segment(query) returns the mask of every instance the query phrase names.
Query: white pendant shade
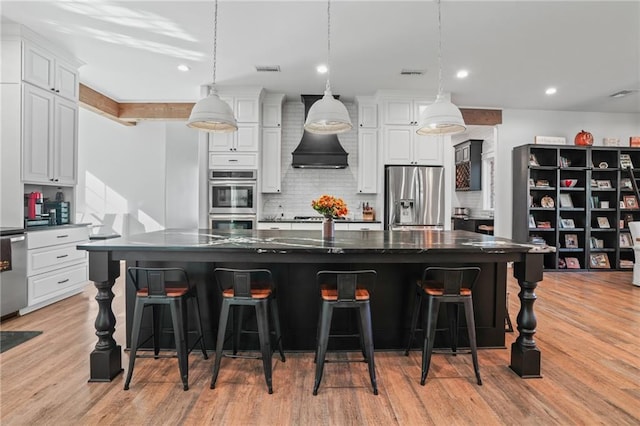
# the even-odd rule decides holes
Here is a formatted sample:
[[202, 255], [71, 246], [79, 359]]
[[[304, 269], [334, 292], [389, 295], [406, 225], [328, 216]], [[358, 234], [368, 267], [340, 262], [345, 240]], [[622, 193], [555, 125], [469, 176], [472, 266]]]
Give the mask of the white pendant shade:
[[314, 103], [309, 110], [304, 126], [305, 131], [317, 134], [337, 134], [347, 132], [353, 128], [347, 109], [342, 102], [334, 98], [330, 90], [325, 90], [323, 98]]
[[206, 131], [224, 133], [233, 132], [237, 130], [237, 125], [236, 120], [230, 107], [226, 102], [219, 98], [218, 94], [214, 90], [206, 98], [202, 99], [195, 104], [188, 119], [187, 126], [193, 128]]
[[428, 106], [423, 112], [420, 118], [419, 126], [416, 132], [420, 135], [433, 135], [454, 134], [462, 132], [466, 130], [466, 126], [463, 119], [461, 111], [452, 103], [439, 94], [434, 103]]

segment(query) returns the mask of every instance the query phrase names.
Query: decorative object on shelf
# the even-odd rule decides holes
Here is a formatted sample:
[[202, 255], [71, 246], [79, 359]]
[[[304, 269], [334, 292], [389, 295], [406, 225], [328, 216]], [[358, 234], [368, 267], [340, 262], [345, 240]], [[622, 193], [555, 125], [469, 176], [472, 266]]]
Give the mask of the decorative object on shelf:
[[630, 233], [620, 233], [619, 237], [620, 241], [619, 240], [620, 247], [624, 247], [626, 248], [631, 247], [633, 246], [633, 242]]
[[335, 234], [335, 226], [334, 219], [345, 217], [348, 213], [348, 209], [346, 204], [341, 198], [337, 198], [329, 195], [323, 195], [316, 200], [313, 200], [311, 204], [316, 211], [324, 216], [322, 231], [322, 239], [333, 239]]
[[608, 209], [609, 207], [609, 201], [601, 201], [599, 207], [603, 209]]
[[546, 208], [554, 208], [555, 206], [555, 204], [553, 198], [547, 195], [547, 196], [542, 197], [541, 202], [541, 207]]
[[640, 136], [631, 136], [629, 139], [629, 146], [632, 147], [640, 147]]
[[623, 188], [628, 189], [632, 189], [632, 183], [630, 178], [623, 178], [620, 183], [620, 187]]
[[638, 207], [638, 202], [635, 195], [625, 195], [623, 198], [625, 208], [630, 209], [637, 209]]
[[572, 208], [574, 207], [571, 196], [572, 195], [563, 193], [564, 194], [560, 194], [559, 199], [561, 209], [562, 208]]
[[532, 228], [536, 228], [536, 223], [533, 215], [529, 215], [529, 228], [534, 229]]
[[213, 66], [212, 81], [209, 91], [209, 95], [195, 104], [187, 122], [187, 126], [195, 129], [218, 133], [228, 133], [238, 131], [237, 123], [230, 106], [224, 101], [219, 98], [215, 85], [216, 77], [217, 32], [218, 2], [219, 1], [215, 0], [214, 13], [214, 34], [213, 57]]
[[591, 179], [591, 180], [590, 184], [591, 188], [597, 188], [598, 184], [597, 186], [597, 181], [595, 179]]
[[619, 146], [619, 138], [606, 137], [604, 138], [603, 139], [603, 146]]
[[451, 135], [465, 131], [466, 127], [461, 111], [448, 99], [443, 95], [442, 60], [442, 36], [441, 1], [437, 0], [438, 24], [438, 90], [438, 94], [435, 101], [425, 109], [421, 116], [418, 128], [416, 132], [420, 135], [447, 134]]
[[578, 248], [578, 238], [577, 234], [565, 234], [565, 248]]
[[620, 167], [623, 169], [629, 168], [633, 169], [634, 167], [629, 154], [620, 154]]
[[574, 229], [575, 227], [575, 223], [573, 219], [571, 218], [565, 219], [561, 218], [560, 221], [561, 228], [570, 229]]
[[534, 182], [534, 179], [530, 178], [529, 181], [529, 187], [534, 187], [536, 186]]
[[560, 156], [559, 159], [559, 166], [562, 168], [566, 168], [571, 166], [571, 160], [566, 157], [562, 156]]
[[607, 217], [601, 216], [602, 217], [597, 217], [597, 221], [598, 225], [599, 228], [604, 229], [610, 228], [610, 224]]
[[538, 162], [536, 157], [535, 154], [531, 153], [529, 159], [529, 165], [532, 166], [539, 166], [539, 162]]
[[593, 145], [593, 135], [587, 131], [581, 130], [575, 137], [574, 141], [576, 146], [589, 146]]
[[536, 187], [549, 187], [550, 185], [548, 180], [537, 180], [535, 184]]
[[565, 145], [566, 143], [566, 139], [565, 137], [543, 136], [535, 136], [534, 138], [534, 142], [535, 144], [556, 145]]
[[611, 189], [612, 187], [611, 181], [609, 180], [596, 180], [598, 190], [599, 189]]
[[596, 238], [597, 237], [590, 237], [590, 248], [593, 249], [600, 249], [604, 248], [604, 240]]
[[599, 204], [599, 197], [597, 196], [591, 196], [590, 199], [590, 207], [593, 208], [597, 208]]
[[590, 254], [590, 267], [592, 268], [605, 269], [609, 269], [610, 267], [609, 259], [606, 253], [596, 253], [594, 254]]
[[633, 214], [625, 214], [624, 219], [624, 226], [622, 227], [629, 227], [629, 223], [634, 221], [634, 217]]
[[569, 269], [580, 269], [580, 263], [578, 259], [574, 257], [567, 257], [566, 259], [565, 257], [566, 267]]
[[537, 228], [544, 229], [551, 229], [551, 222], [547, 221], [538, 221], [537, 224]]
[[608, 163], [603, 161], [598, 164], [598, 166], [600, 169], [604, 169], [608, 168]]
[[336, 99], [332, 95], [330, 83], [331, 63], [331, 19], [330, 0], [327, 3], [327, 77], [326, 86], [323, 98], [316, 101], [310, 108], [303, 128], [310, 133], [321, 134], [337, 134], [347, 132], [353, 128], [348, 112], [343, 103]]
[[561, 179], [560, 182], [562, 187], [575, 187], [578, 181], [578, 179]]

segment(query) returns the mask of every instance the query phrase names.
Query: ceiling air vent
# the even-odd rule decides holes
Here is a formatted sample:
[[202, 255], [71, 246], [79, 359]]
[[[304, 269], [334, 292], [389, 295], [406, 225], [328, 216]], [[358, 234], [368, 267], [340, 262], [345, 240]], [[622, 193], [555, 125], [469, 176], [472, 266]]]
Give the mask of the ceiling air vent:
[[424, 75], [426, 72], [426, 70], [414, 69], [402, 69], [400, 74], [403, 75]]
[[257, 72], [280, 72], [280, 66], [276, 65], [272, 65], [274, 66], [255, 66]]
[[613, 98], [619, 98], [624, 97], [636, 91], [637, 90], [622, 90], [620, 91], [619, 91], [610, 95], [609, 96]]

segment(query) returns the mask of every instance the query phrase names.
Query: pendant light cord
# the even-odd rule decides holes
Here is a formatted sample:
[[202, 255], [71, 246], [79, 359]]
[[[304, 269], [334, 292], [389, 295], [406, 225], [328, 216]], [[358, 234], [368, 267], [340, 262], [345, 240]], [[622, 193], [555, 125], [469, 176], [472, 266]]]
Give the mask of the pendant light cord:
[[327, 67], [328, 69], [327, 74], [326, 91], [331, 92], [330, 84], [331, 62], [331, 31], [330, 4], [330, 0], [328, 0], [327, 3]]
[[438, 96], [442, 94], [443, 90], [442, 79], [442, 38], [441, 31], [442, 33], [441, 26], [441, 0], [437, 0], [438, 24], [438, 65], [439, 69], [438, 92]]
[[213, 56], [213, 64], [212, 85], [212, 89], [215, 90], [216, 74], [216, 66], [217, 44], [217, 29], [218, 7], [218, 0], [215, 0], [214, 13], [214, 33]]

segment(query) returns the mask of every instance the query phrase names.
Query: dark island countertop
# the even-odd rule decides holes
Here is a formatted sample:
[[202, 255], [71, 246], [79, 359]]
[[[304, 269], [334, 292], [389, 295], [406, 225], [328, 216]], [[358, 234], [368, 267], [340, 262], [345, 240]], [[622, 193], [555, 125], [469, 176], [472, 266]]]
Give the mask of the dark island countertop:
[[392, 254], [431, 252], [481, 252], [520, 253], [537, 249], [533, 245], [516, 243], [507, 239], [464, 231], [438, 231], [430, 230], [408, 231], [337, 231], [335, 240], [322, 240], [320, 231], [266, 230], [227, 230], [187, 229], [169, 229], [165, 230], [94, 242], [78, 245], [79, 249], [91, 251], [152, 251], [156, 250], [169, 251], [205, 251], [265, 253], [345, 253], [360, 254], [387, 253]]

